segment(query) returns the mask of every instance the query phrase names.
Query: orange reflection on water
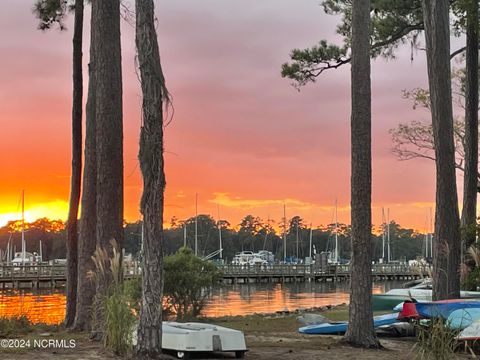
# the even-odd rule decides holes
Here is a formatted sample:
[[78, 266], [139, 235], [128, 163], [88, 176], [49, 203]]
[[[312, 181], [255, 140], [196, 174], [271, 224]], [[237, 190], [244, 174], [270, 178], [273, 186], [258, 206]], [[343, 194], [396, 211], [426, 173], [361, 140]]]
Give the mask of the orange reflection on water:
[[[219, 316], [242, 315], [257, 313], [272, 313], [286, 309], [291, 311], [296, 309], [318, 307], [330, 305], [336, 305], [349, 302], [349, 291], [348, 283], [306, 283], [291, 284], [249, 285], [241, 285], [220, 287], [215, 289], [213, 294], [208, 300], [207, 305], [201, 315], [215, 317]], [[60, 292], [35, 294], [31, 292], [13, 291], [4, 292], [0, 291], [0, 316], [9, 318], [21, 316], [25, 316], [33, 323], [43, 323], [53, 325], [62, 323], [65, 317], [66, 295]], [[382, 283], [373, 285], [373, 293], [381, 293], [393, 287], [398, 287], [396, 283]]]
[[[287, 309], [291, 311], [296, 309], [318, 307], [348, 303], [350, 295], [347, 283], [327, 284], [304, 283], [297, 286], [293, 284], [278, 284], [271, 286], [254, 286], [245, 285], [222, 288], [218, 289], [210, 298], [202, 314], [209, 317], [244, 315], [256, 313], [272, 313]], [[374, 284], [372, 289], [374, 294], [383, 292], [391, 286], [384, 284]]]
[[318, 292], [315, 288], [309, 289], [302, 289], [299, 291], [293, 291], [290, 287], [282, 286], [282, 284], [276, 284], [273, 289], [257, 289], [246, 286], [230, 289], [220, 290], [219, 293], [212, 296], [203, 312], [204, 316], [220, 316], [243, 315], [255, 313], [272, 313], [276, 311], [287, 309], [291, 311], [295, 309], [317, 307], [329, 305], [336, 305], [349, 302], [349, 293], [341, 290], [334, 292]]
[[33, 324], [42, 323], [52, 325], [56, 325], [62, 323], [65, 317], [66, 299], [65, 295], [61, 293], [43, 294], [34, 294], [30, 292], [23, 292], [13, 291], [11, 292], [0, 292], [0, 317], [12, 318], [15, 317], [26, 316]]

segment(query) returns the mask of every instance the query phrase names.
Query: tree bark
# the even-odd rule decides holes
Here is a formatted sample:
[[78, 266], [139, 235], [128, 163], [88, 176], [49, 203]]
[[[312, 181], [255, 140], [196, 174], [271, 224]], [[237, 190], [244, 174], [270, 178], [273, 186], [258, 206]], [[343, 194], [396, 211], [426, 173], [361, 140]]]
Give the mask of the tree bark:
[[453, 120], [451, 86], [450, 49], [449, 14], [449, 0], [423, 0], [423, 8], [426, 42], [429, 85], [431, 100], [431, 108], [436, 160], [436, 206], [433, 284], [433, 300], [456, 298], [460, 297], [460, 275], [459, 271], [461, 252], [460, 224], [456, 186], [453, 129]]
[[373, 325], [371, 267], [372, 250], [371, 241], [371, 144], [371, 100], [370, 57], [370, 0], [354, 0], [352, 7], [352, 57], [351, 80], [352, 109], [351, 122], [351, 145], [352, 149], [351, 162], [351, 213], [352, 233], [351, 286], [349, 313], [349, 325], [344, 340], [352, 345], [367, 348], [379, 348], [380, 344], [376, 336]]
[[467, 30], [465, 96], [466, 100], [465, 107], [465, 166], [462, 216], [462, 225], [464, 228], [464, 249], [468, 249], [476, 240], [476, 233], [475, 228], [476, 222], [477, 200], [478, 168], [478, 44], [479, 38], [478, 34], [479, 6], [477, 0], [470, 0], [467, 5]]
[[[97, 219], [96, 228], [97, 246], [108, 250], [109, 255], [113, 255], [112, 239], [114, 239], [121, 248], [123, 241], [123, 124], [122, 101], [122, 80], [120, 30], [120, 0], [115, 0], [92, 1], [92, 15], [97, 19], [91, 33], [98, 38], [95, 44], [95, 107], [97, 140], [96, 145], [97, 174], [96, 193], [96, 215]], [[100, 289], [107, 289], [109, 284], [100, 284]]]
[[72, 327], [75, 319], [77, 298], [78, 254], [78, 235], [77, 224], [81, 187], [82, 155], [82, 124], [83, 102], [83, 80], [82, 57], [83, 33], [84, 5], [83, 0], [77, 0], [75, 4], [73, 46], [73, 90], [72, 113], [72, 169], [69, 208], [66, 233], [67, 233], [67, 286], [66, 293], [67, 297], [65, 327], [69, 328]]
[[163, 105], [165, 100], [168, 104], [168, 95], [162, 70], [154, 18], [154, 5], [153, 0], [136, 0], [136, 41], [143, 99], [142, 106], [142, 116], [143, 124], [141, 128], [139, 158], [143, 179], [144, 186], [141, 202], [141, 211], [143, 216], [144, 226], [142, 296], [138, 334], [138, 344], [136, 350], [136, 358], [160, 358], [162, 351], [162, 302], [164, 281], [163, 276], [163, 216], [165, 181], [163, 150]]
[[76, 330], [84, 331], [90, 329], [92, 305], [95, 292], [94, 284], [87, 276], [89, 271], [93, 271], [94, 267], [92, 259], [96, 246], [96, 149], [96, 131], [95, 96], [95, 78], [93, 69], [95, 65], [94, 61], [95, 57], [93, 46], [95, 39], [92, 35], [90, 50], [89, 78], [88, 95], [86, 107], [86, 127], [85, 150], [85, 157], [81, 206], [80, 228], [78, 250], [79, 252], [78, 265], [77, 305], [74, 326]]
[[[86, 109], [86, 119], [84, 167], [81, 206], [80, 228], [78, 249], [79, 253], [78, 266], [77, 307], [74, 325], [74, 329], [82, 331], [90, 330], [92, 317], [92, 306], [95, 293], [95, 286], [88, 276], [89, 272], [94, 270], [94, 265], [92, 259], [96, 246], [96, 198], [97, 194], [96, 181], [97, 175], [96, 144], [97, 140], [96, 127], [96, 88], [95, 67], [97, 34], [91, 30], [90, 45], [89, 82]], [[93, 29], [96, 27], [97, 18], [92, 14], [90, 28]]]

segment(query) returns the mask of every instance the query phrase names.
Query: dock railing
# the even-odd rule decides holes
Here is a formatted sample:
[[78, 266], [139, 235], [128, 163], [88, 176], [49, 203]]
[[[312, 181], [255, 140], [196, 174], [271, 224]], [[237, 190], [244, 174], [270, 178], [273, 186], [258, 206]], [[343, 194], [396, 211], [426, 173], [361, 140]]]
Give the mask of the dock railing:
[[[349, 276], [350, 265], [338, 265], [328, 264], [322, 267], [315, 264], [308, 265], [302, 264], [242, 265], [227, 264], [218, 266], [225, 277], [234, 276], [272, 276], [276, 277], [283, 276], [311, 276], [324, 275]], [[4, 264], [0, 266], [0, 280], [13, 279], [38, 279], [59, 278], [66, 277], [66, 264], [11, 265]], [[387, 275], [407, 275], [428, 276], [431, 272], [430, 265], [418, 266], [410, 266], [407, 264], [374, 264], [372, 267], [372, 275], [386, 276]], [[139, 262], [132, 262], [124, 265], [124, 277], [131, 278], [142, 274]]]

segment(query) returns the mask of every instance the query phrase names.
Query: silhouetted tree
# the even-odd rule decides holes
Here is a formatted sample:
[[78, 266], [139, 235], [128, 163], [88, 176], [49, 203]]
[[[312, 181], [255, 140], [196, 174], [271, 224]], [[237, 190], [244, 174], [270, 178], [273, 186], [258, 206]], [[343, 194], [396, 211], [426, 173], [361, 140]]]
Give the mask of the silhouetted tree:
[[142, 124], [140, 138], [139, 160], [143, 178], [143, 191], [141, 203], [141, 210], [144, 222], [143, 264], [142, 281], [142, 295], [136, 352], [136, 358], [158, 358], [162, 352], [162, 305], [164, 280], [163, 263], [164, 242], [163, 225], [165, 180], [163, 155], [164, 149], [163, 129], [164, 125], [164, 115], [163, 106], [169, 104], [169, 94], [167, 90], [161, 64], [154, 15], [154, 0], [136, 0], [136, 43], [143, 99], [142, 106]]
[[[77, 224], [81, 187], [82, 159], [82, 124], [83, 102], [83, 80], [82, 57], [83, 38], [84, 4], [83, 0], [76, 0], [73, 5], [74, 15], [73, 54], [73, 86], [72, 109], [72, 155], [70, 193], [69, 208], [67, 226], [67, 286], [66, 295], [67, 299], [65, 323], [66, 327], [72, 327], [74, 322], [76, 310], [77, 297], [78, 257], [78, 233]], [[64, 29], [63, 20], [69, 6], [68, 0], [38, 0], [35, 4], [35, 13], [40, 21], [39, 28], [43, 30], [48, 30], [56, 23], [62, 31]]]
[[449, 0], [423, 0], [423, 4], [428, 72], [432, 119], [436, 161], [436, 198], [434, 264], [433, 298], [437, 300], [452, 298], [458, 298], [460, 294], [460, 277], [459, 270], [461, 245], [460, 240], [460, 224], [455, 173], [455, 155], [453, 131], [453, 117], [451, 87], [451, 72], [449, 55], [450, 49], [449, 10]]
[[352, 51], [351, 86], [352, 102], [351, 125], [351, 210], [352, 256], [350, 264], [351, 279], [349, 313], [349, 324], [344, 340], [353, 345], [367, 348], [380, 347], [373, 325], [371, 265], [372, 259], [371, 224], [371, 181], [372, 177], [371, 144], [371, 112], [370, 43], [370, 0], [353, 0], [352, 5]]

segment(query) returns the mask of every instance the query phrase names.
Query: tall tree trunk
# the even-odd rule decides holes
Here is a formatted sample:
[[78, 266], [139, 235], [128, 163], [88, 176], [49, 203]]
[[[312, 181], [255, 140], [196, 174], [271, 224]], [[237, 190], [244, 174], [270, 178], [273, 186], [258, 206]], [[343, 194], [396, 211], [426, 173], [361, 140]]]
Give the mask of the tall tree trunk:
[[[90, 330], [92, 317], [92, 308], [95, 292], [95, 286], [87, 274], [95, 269], [92, 259], [96, 246], [96, 230], [97, 164], [96, 145], [97, 141], [96, 126], [96, 79], [95, 75], [96, 61], [96, 44], [98, 41], [98, 34], [91, 30], [90, 45], [89, 82], [86, 109], [85, 155], [81, 204], [81, 215], [80, 219], [78, 272], [77, 303], [76, 315], [74, 324], [74, 328], [81, 331]], [[96, 27], [97, 18], [92, 14], [90, 28], [93, 29]]]
[[431, 109], [436, 161], [436, 202], [433, 289], [433, 298], [436, 300], [452, 298], [458, 298], [460, 294], [460, 277], [459, 270], [461, 251], [460, 225], [455, 173], [452, 100], [451, 88], [450, 47], [449, 12], [449, 0], [423, 0], [423, 9], [425, 29], [429, 86], [431, 101]]
[[465, 115], [465, 166], [462, 217], [462, 224], [465, 228], [464, 237], [464, 249], [466, 249], [474, 243], [476, 238], [476, 233], [475, 228], [476, 222], [477, 200], [478, 164], [478, 44], [479, 38], [478, 33], [479, 11], [479, 5], [477, 0], [470, 0], [467, 5], [467, 33], [465, 97], [466, 98]]
[[82, 124], [83, 102], [83, 80], [82, 57], [83, 33], [84, 9], [84, 4], [83, 0], [77, 0], [75, 4], [73, 46], [73, 90], [72, 113], [72, 168], [69, 209], [67, 224], [67, 297], [65, 326], [69, 328], [72, 327], [75, 319], [77, 297], [78, 255], [78, 235], [77, 224], [81, 187], [82, 155]]
[[91, 50], [89, 69], [89, 79], [88, 98], [86, 108], [86, 128], [85, 151], [85, 158], [81, 207], [80, 227], [78, 249], [79, 254], [78, 263], [77, 306], [74, 327], [77, 330], [89, 330], [91, 319], [91, 309], [95, 292], [93, 282], [88, 278], [88, 273], [94, 269], [92, 258], [96, 245], [96, 234], [95, 230], [96, 222], [96, 153], [95, 112], [94, 101], [95, 97], [94, 72], [93, 70], [94, 64]]
[[136, 0], [136, 41], [143, 99], [142, 110], [143, 125], [141, 129], [139, 158], [144, 184], [141, 206], [144, 222], [144, 230], [142, 286], [142, 298], [138, 333], [137, 358], [158, 358], [162, 352], [162, 319], [163, 275], [163, 214], [165, 181], [163, 151], [163, 103], [169, 101], [162, 70], [154, 18], [154, 5], [153, 0]]
[[355, 346], [370, 348], [381, 347], [373, 328], [371, 261], [372, 255], [371, 232], [371, 112], [370, 46], [370, 0], [353, 0], [352, 11], [352, 57], [351, 80], [352, 107], [351, 124], [351, 172], [351, 212], [352, 234], [351, 287], [349, 311], [349, 326], [345, 335], [345, 341]]
[[97, 223], [96, 227], [97, 245], [108, 250], [111, 255], [113, 250], [111, 243], [112, 238], [121, 246], [123, 242], [123, 132], [122, 89], [121, 48], [120, 37], [120, 0], [115, 0], [92, 1], [92, 16], [97, 18], [96, 26], [92, 30], [96, 35], [98, 40], [95, 44], [95, 94], [96, 128], [97, 140], [96, 144], [97, 166]]
[[[97, 171], [96, 160], [96, 122], [95, 99], [95, 56], [94, 45], [96, 38], [92, 32], [90, 48], [89, 78], [88, 95], [86, 107], [86, 123], [85, 156], [81, 205], [80, 227], [78, 249], [79, 254], [78, 261], [78, 271], [77, 304], [74, 328], [81, 331], [90, 330], [92, 306], [95, 290], [93, 282], [88, 277], [88, 273], [94, 269], [94, 265], [92, 259], [96, 246], [96, 175]], [[92, 17], [91, 21], [92, 23], [96, 20]]]

